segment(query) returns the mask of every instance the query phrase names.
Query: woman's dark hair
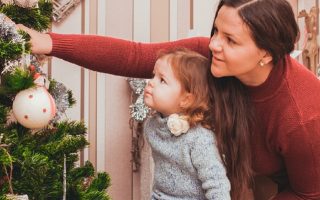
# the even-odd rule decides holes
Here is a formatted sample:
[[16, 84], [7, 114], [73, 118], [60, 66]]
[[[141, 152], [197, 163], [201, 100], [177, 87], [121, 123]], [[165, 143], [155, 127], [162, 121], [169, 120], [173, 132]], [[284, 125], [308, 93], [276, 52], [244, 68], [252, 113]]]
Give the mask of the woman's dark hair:
[[251, 142], [254, 120], [254, 116], [252, 106], [246, 94], [246, 91], [244, 86], [239, 80], [234, 77], [215, 78], [208, 70], [208, 79], [210, 87], [210, 94], [213, 101], [211, 104], [213, 106], [214, 114], [214, 122], [213, 126], [217, 141], [217, 145], [227, 171], [227, 175], [231, 184], [231, 194], [232, 200], [245, 200], [245, 195], [251, 185], [253, 172], [252, 169]]
[[[212, 96], [215, 115], [214, 125], [219, 152], [222, 157], [227, 170], [227, 174], [231, 184], [231, 196], [233, 200], [244, 200], [246, 192], [252, 183], [253, 172], [252, 167], [251, 141], [255, 123], [254, 109], [247, 95], [245, 86], [235, 77], [229, 77], [217, 78], [208, 73], [209, 78], [210, 90]], [[214, 20], [214, 22], [222, 6], [226, 6], [238, 9], [239, 16], [249, 28], [251, 32], [251, 36], [258, 48], [266, 50], [272, 57], [274, 66], [294, 49], [294, 45], [299, 36], [299, 30], [290, 4], [285, 0], [220, 0]], [[214, 26], [211, 32], [211, 37], [214, 32]]]

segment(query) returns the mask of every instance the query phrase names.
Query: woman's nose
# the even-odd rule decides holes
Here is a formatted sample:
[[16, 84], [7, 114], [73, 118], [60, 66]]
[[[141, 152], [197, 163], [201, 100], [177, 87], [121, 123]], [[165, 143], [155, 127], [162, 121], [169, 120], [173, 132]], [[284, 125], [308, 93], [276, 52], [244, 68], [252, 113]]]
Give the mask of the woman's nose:
[[222, 42], [217, 36], [213, 36], [210, 41], [209, 46], [210, 50], [213, 51], [222, 51]]

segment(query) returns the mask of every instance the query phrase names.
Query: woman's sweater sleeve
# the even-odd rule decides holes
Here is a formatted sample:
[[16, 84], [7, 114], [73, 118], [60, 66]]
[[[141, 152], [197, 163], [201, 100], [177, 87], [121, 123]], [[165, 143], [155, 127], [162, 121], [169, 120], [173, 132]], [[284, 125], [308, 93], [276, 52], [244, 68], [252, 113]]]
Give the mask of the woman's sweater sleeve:
[[119, 39], [106, 36], [88, 35], [60, 34], [50, 33], [52, 40], [53, 49], [50, 55], [56, 57], [63, 59], [70, 62], [92, 70], [122, 76], [142, 78], [149, 78], [151, 77], [155, 61], [159, 50], [164, 49], [183, 47], [196, 51], [209, 58], [209, 38], [201, 37], [197, 37], [179, 40], [171, 42], [153, 43], [142, 43]]
[[310, 120], [299, 125], [290, 132], [285, 135], [280, 146], [282, 155], [283, 155], [291, 187], [286, 189], [274, 197], [273, 200], [319, 200], [320, 198], [320, 139], [319, 135], [320, 131], [320, 116]]

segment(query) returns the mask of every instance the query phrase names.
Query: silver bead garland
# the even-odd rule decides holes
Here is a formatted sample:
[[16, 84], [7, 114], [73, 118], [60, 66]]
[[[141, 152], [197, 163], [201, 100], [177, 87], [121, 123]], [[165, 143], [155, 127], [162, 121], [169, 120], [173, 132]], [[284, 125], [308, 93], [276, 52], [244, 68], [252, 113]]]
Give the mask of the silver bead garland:
[[68, 97], [69, 97], [67, 87], [66, 89], [65, 85], [59, 82], [56, 82], [55, 86], [51, 89], [50, 93], [53, 97], [55, 100], [56, 108], [57, 112], [55, 116], [52, 120], [52, 122], [57, 122], [62, 116], [65, 112], [66, 110], [69, 106], [69, 102]]
[[15, 23], [14, 23], [7, 18], [3, 13], [0, 13], [0, 37], [5, 40], [10, 40], [14, 43], [23, 43], [24, 41], [22, 37], [18, 32], [16, 28], [16, 27]]
[[[0, 13], [0, 38], [5, 41], [11, 41], [13, 44], [20, 43], [23, 45], [25, 42], [21, 35], [18, 32], [16, 28], [16, 25], [11, 21], [2, 13]], [[13, 71], [13, 69], [17, 66], [18, 66], [21, 61], [19, 59], [14, 61], [9, 60], [5, 60], [4, 63], [3, 69], [1, 73], [3, 73], [9, 71]]]

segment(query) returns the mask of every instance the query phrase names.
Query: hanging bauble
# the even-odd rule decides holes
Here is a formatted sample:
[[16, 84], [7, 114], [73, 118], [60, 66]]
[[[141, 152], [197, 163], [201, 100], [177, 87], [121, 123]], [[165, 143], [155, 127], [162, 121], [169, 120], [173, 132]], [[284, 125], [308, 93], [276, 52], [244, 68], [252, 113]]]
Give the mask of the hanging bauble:
[[18, 6], [25, 8], [29, 8], [34, 7], [38, 4], [38, 0], [14, 0], [14, 3]]
[[0, 2], [7, 5], [15, 3], [13, 1], [15, 0], [1, 0]]
[[20, 124], [27, 128], [32, 129], [37, 129], [45, 127], [55, 115], [56, 111], [55, 101], [47, 90], [43, 87], [38, 86], [21, 91], [17, 94], [14, 100], [13, 105], [13, 112], [14, 116]]

